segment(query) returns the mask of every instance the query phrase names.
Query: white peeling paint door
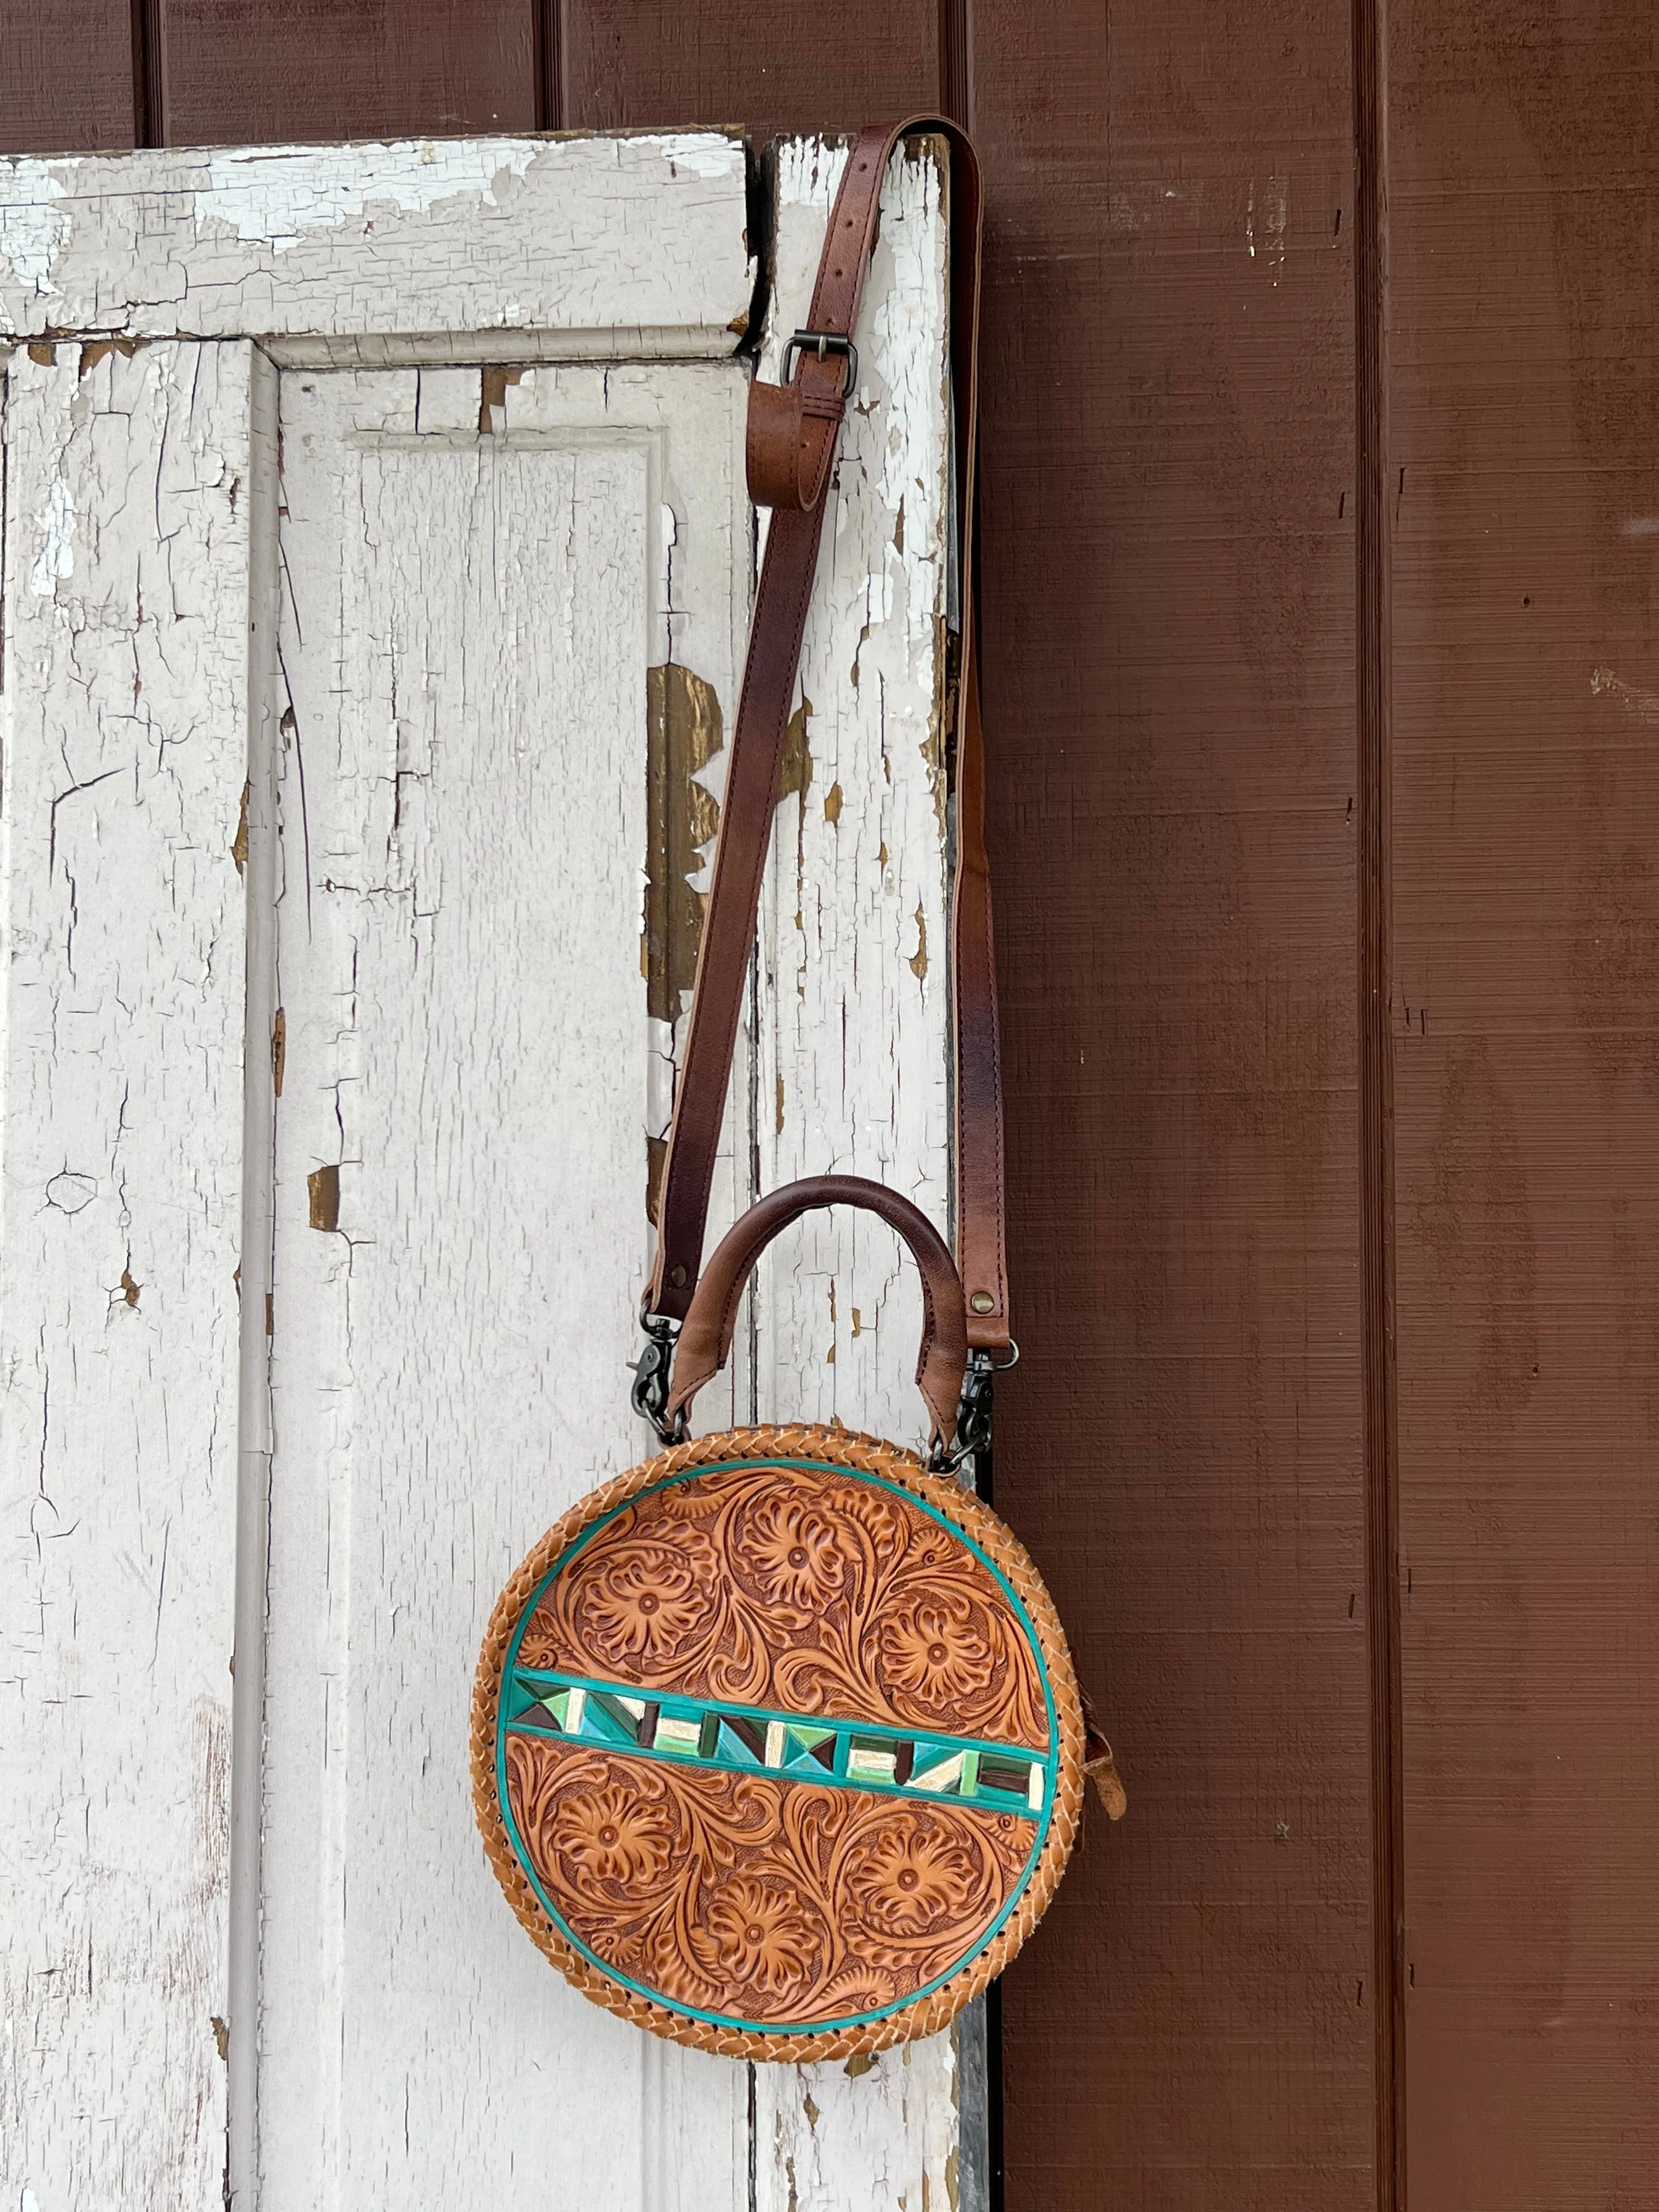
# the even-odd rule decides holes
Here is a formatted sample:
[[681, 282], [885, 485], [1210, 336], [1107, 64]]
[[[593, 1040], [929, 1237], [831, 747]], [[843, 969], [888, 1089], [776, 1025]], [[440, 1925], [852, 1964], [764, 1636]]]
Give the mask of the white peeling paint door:
[[[0, 164], [0, 329], [4, 337], [3, 1049], [0, 1071], [0, 2204], [27, 2212], [147, 2208], [492, 2208], [520, 2197], [595, 2212], [944, 2206], [959, 2179], [952, 2038], [848, 2069], [744, 2068], [659, 2043], [581, 2002], [521, 1938], [472, 1832], [465, 1744], [473, 1653], [496, 1589], [538, 1532], [579, 1494], [645, 1454], [624, 1371], [650, 1243], [647, 1183], [665, 1119], [755, 571], [742, 460], [751, 300], [742, 144], [714, 136], [183, 153]], [[860, 342], [864, 379], [832, 498], [716, 1212], [804, 1171], [877, 1174], [945, 1216], [944, 189], [933, 151], [895, 159]], [[917, 1296], [887, 1231], [818, 1217], [782, 1250], [757, 1292], [753, 1358], [710, 1421], [792, 1412], [910, 1436]], [[781, 149], [766, 362], [803, 313], [841, 153]]]

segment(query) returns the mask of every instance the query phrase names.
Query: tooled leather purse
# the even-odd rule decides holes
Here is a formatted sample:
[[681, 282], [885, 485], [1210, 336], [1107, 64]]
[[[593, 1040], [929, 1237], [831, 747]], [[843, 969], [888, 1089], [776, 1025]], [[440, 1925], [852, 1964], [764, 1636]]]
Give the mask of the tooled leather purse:
[[[659, 1212], [659, 1241], [634, 1399], [666, 1448], [580, 1501], [537, 1544], [501, 1593], [483, 1644], [472, 1700], [474, 1805], [488, 1856], [514, 1911], [538, 1947], [585, 1995], [656, 2033], [731, 2057], [785, 2060], [849, 2055], [937, 2031], [1002, 1970], [1045, 1911], [1073, 1846], [1085, 1772], [1094, 1771], [1114, 1817], [1122, 1806], [1109, 1748], [1090, 1735], [1057, 1613], [1025, 1551], [957, 1470], [988, 1453], [991, 1376], [1013, 1358], [1006, 1297], [1002, 1114], [971, 574], [981, 191], [972, 146], [948, 123], [923, 118], [864, 131], [848, 154], [816, 281], [809, 327], [789, 341], [782, 385], [751, 387], [747, 459], [750, 497], [771, 509]], [[957, 1261], [914, 1204], [874, 1182], [839, 1175], [793, 1182], [752, 1206], [702, 1265], [706, 1216], [792, 700], [840, 422], [856, 382], [855, 324], [888, 158], [904, 131], [941, 132], [952, 146], [951, 335], [963, 535], [953, 933]], [[691, 1401], [728, 1358], [744, 1285], [766, 1244], [806, 1210], [836, 1204], [867, 1208], [899, 1232], [921, 1272], [925, 1325], [916, 1376], [931, 1426], [931, 1455], [812, 1423], [688, 1435]]]

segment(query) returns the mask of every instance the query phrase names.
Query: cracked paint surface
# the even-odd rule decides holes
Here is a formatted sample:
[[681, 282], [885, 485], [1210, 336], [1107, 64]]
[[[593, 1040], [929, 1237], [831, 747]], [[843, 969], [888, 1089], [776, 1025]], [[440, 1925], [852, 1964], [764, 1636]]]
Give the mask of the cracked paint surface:
[[632, 325], [635, 350], [729, 354], [750, 302], [754, 275], [745, 241], [745, 176], [741, 140], [712, 132], [551, 140], [499, 138], [209, 150], [163, 149], [95, 160], [0, 157], [0, 331], [37, 336], [50, 328], [160, 335], [314, 337], [319, 345], [386, 333], [586, 332], [608, 354], [613, 328]]
[[[860, 333], [860, 386], [842, 435], [785, 769], [764, 908], [759, 1048], [762, 1094], [788, 1102], [762, 1163], [763, 1188], [807, 1173], [852, 1172], [892, 1182], [945, 1222], [949, 1195], [946, 1000], [926, 949], [944, 941], [945, 882], [942, 815], [937, 801], [939, 662], [945, 594], [943, 221], [938, 165], [901, 153], [891, 167]], [[913, 1270], [889, 1232], [861, 1217], [809, 1216], [769, 1303], [775, 1321], [762, 1327], [763, 1407], [910, 1437], [921, 1416], [912, 1383], [921, 1304]], [[778, 299], [765, 374], [811, 277], [843, 155], [809, 142], [781, 149]], [[823, 1342], [823, 1280], [851, 1273], [838, 1304], [866, 1316], [858, 1348]]]
[[[276, 1133], [265, 1914], [267, 1982], [261, 2160], [264, 2212], [374, 2202], [477, 2204], [509, 2198], [527, 2171], [561, 2201], [675, 2205], [672, 2183], [641, 2195], [638, 2114], [683, 2111], [690, 2203], [746, 2171], [742, 2070], [696, 2074], [695, 2053], [661, 2054], [559, 1984], [501, 1907], [476, 1840], [465, 1787], [467, 1683], [494, 1589], [550, 1517], [640, 1452], [625, 1384], [647, 1255], [640, 1145], [653, 1036], [640, 968], [650, 668], [686, 760], [711, 764], [731, 690], [748, 538], [740, 494], [741, 370], [526, 368], [514, 384], [460, 368], [282, 377], [282, 665], [289, 722], [281, 773], [278, 971], [288, 1036]], [[685, 889], [702, 863], [690, 800], [672, 856]], [[627, 2128], [570, 2129], [570, 2106], [628, 2115]], [[524, 2092], [539, 2066], [550, 2094]]]
[[244, 939], [242, 890], [231, 850], [246, 763], [246, 520], [227, 495], [246, 453], [250, 348], [169, 343], [82, 366], [72, 345], [13, 357], [6, 398], [3, 1089], [0, 1298], [0, 1666], [9, 1718], [0, 1732], [9, 1933], [0, 1994], [0, 2191], [9, 2201], [169, 2208], [215, 2202], [224, 2166], [225, 2074], [212, 2021], [223, 2015], [237, 1395]]
[[[0, 2059], [0, 2172], [20, 2202], [216, 2207], [237, 2033], [223, 1979], [246, 909], [269, 852], [249, 726], [280, 750], [275, 997], [261, 1004], [246, 1078], [275, 1119], [276, 1282], [252, 1309], [272, 1352], [261, 2114], [266, 2212], [380, 2202], [498, 2203], [532, 2170], [564, 2201], [726, 2212], [760, 2208], [945, 2203], [956, 2122], [948, 2039], [854, 2068], [760, 2074], [752, 2147], [747, 2072], [645, 2038], [581, 2003], [517, 1936], [477, 1853], [465, 1803], [465, 1693], [478, 1632], [501, 1577], [565, 1504], [641, 1452], [623, 1369], [649, 1244], [640, 1214], [640, 1133], [665, 1127], [684, 1012], [641, 1004], [648, 669], [692, 671], [729, 723], [746, 629], [752, 548], [742, 470], [744, 375], [729, 349], [750, 296], [741, 163], [727, 138], [693, 134], [555, 143], [385, 189], [386, 149], [299, 149], [255, 221], [247, 171], [174, 150], [85, 163], [0, 163], [0, 316], [31, 341], [10, 359], [5, 610], [4, 1359], [5, 1680], [40, 1727], [0, 1733], [0, 1772], [25, 1836], [30, 1937]], [[921, 392], [942, 356], [943, 244], [936, 172], [908, 161], [885, 213], [860, 395], [836, 490], [763, 931], [756, 1030], [746, 1024], [709, 1225], [717, 1236], [760, 1178], [854, 1164], [945, 1209], [943, 975], [910, 964], [940, 928], [941, 413], [894, 441], [889, 395]], [[915, 1295], [894, 1251], [842, 1231], [793, 1247], [764, 1310], [761, 1395], [909, 1433]], [[249, 700], [249, 508], [271, 449], [249, 446], [249, 329], [277, 334], [283, 435], [281, 651], [272, 687]], [[805, 296], [839, 155], [800, 148], [783, 165], [781, 297]], [[362, 365], [384, 330], [428, 333], [434, 366]], [[747, 1411], [747, 1374], [699, 1403], [711, 1424]], [[524, 366], [538, 348], [633, 357]], [[680, 880], [705, 891], [707, 842], [693, 840]], [[694, 772], [717, 805], [724, 753]], [[617, 2124], [572, 2131], [573, 2103]]]
[[205, 188], [196, 193], [193, 214], [198, 234], [210, 222], [227, 225], [240, 240], [258, 242], [280, 255], [295, 247], [307, 232], [334, 229], [362, 219], [371, 207], [420, 214], [449, 199], [465, 198], [495, 208], [543, 149], [532, 139], [399, 141], [317, 152], [304, 149], [238, 148], [213, 152], [209, 157]]
[[[12, 165], [11, 191], [0, 198], [0, 256], [5, 258], [15, 284], [46, 299], [57, 296], [52, 269], [69, 228], [70, 213], [59, 204], [70, 189], [65, 177], [82, 165], [76, 159], [64, 159], [49, 165], [26, 156]], [[0, 326], [11, 331], [19, 325], [5, 320]]]
[[[947, 942], [942, 729], [946, 565], [945, 333], [945, 232], [938, 161], [902, 151], [890, 166], [859, 332], [860, 383], [843, 431], [804, 652], [798, 741], [788, 750], [763, 909], [756, 1090], [769, 1109], [757, 1132], [763, 1189], [810, 1173], [863, 1173], [905, 1192], [944, 1227], [950, 1206], [946, 974], [932, 949]], [[800, 1415], [917, 1442], [923, 1418], [913, 1380], [922, 1314], [915, 1269], [889, 1231], [860, 1215], [811, 1213], [764, 1261], [757, 1346], [761, 1418]], [[879, 2212], [948, 2203], [957, 2141], [954, 2050], [949, 2032], [854, 2069], [836, 2064], [757, 2069], [757, 2212], [839, 2212], [850, 2204]], [[776, 295], [761, 373], [775, 376], [781, 340], [803, 319], [843, 153], [805, 141], [780, 149]]]

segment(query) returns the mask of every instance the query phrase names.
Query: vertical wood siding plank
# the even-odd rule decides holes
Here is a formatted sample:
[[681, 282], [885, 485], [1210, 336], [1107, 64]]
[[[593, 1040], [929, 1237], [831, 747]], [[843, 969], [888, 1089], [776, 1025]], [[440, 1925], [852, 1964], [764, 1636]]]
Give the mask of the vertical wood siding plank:
[[9, 1930], [0, 2095], [0, 2185], [10, 2203], [208, 2209], [221, 2203], [225, 2156], [225, 1974], [241, 1192], [244, 900], [234, 850], [246, 763], [248, 345], [160, 343], [131, 354], [65, 345], [12, 358], [6, 420], [4, 790], [6, 939], [0, 1301], [0, 1573], [7, 1723], [0, 1731], [0, 1820]]
[[540, 129], [535, 72], [535, 0], [496, 0], [483, 9], [465, 0], [369, 0], [369, 3], [308, 8], [297, 21], [291, 0], [158, 0], [165, 74], [165, 143], [178, 145], [387, 137]]
[[[880, 235], [858, 332], [861, 383], [843, 431], [801, 666], [799, 714], [788, 750], [762, 914], [757, 1039], [757, 1150], [763, 1189], [811, 1173], [858, 1172], [903, 1191], [945, 1228], [949, 1207], [948, 988], [942, 710], [946, 580], [945, 206], [940, 149], [896, 154], [883, 193]], [[831, 1420], [920, 1444], [926, 1419], [914, 1383], [922, 1308], [913, 1263], [883, 1226], [844, 1212], [810, 1215], [762, 1265], [756, 1304], [760, 1416]], [[762, 2067], [756, 2075], [757, 2203], [763, 2212], [945, 2203], [954, 2177], [957, 2130], [952, 2038], [948, 2032], [858, 2066]], [[775, 302], [761, 374], [776, 377], [783, 340], [804, 319], [844, 151], [805, 140], [779, 149]]]
[[747, 2197], [747, 2085], [743, 2069], [654, 2043], [578, 1997], [526, 1941], [496, 1890], [473, 1829], [466, 1772], [467, 1703], [477, 1642], [500, 1583], [557, 1512], [651, 1447], [626, 1398], [645, 1262], [648, 1017], [640, 948], [647, 805], [647, 663], [671, 653], [703, 668], [729, 714], [749, 562], [740, 463], [744, 377], [732, 366], [525, 370], [514, 386], [469, 369], [283, 377], [284, 670], [291, 702], [282, 780], [278, 975], [286, 1030], [277, 1132], [264, 2069], [261, 2157], [265, 2204], [496, 2204], [530, 2176], [561, 2201], [736, 2211]]
[[1643, 4], [1487, 11], [1414, 0], [1391, 9], [1395, 993], [1401, 1489], [1408, 2001], [1407, 2145], [1411, 2212], [1486, 2203], [1537, 2212], [1642, 2204], [1659, 2172], [1654, 1990], [1659, 1980], [1659, 1562], [1653, 1480], [1659, 1431], [1659, 614], [1654, 427], [1659, 410], [1659, 235], [1654, 231], [1656, 21]]
[[928, 110], [940, 96], [938, 21], [933, 0], [892, 7], [878, 0], [848, 0], [835, 9], [782, 8], [762, 12], [737, 0], [702, 0], [689, 9], [669, 0], [563, 0], [562, 18], [567, 128], [681, 127], [690, 117], [741, 121], [758, 147], [781, 131], [812, 133], [858, 128], [867, 122]]
[[0, 153], [89, 151], [131, 146], [135, 142], [132, 0], [31, 0], [31, 4], [8, 8], [0, 42]]
[[1354, 696], [1352, 134], [1349, 10], [1296, 2], [1265, 18], [1208, 0], [1039, 9], [998, 0], [974, 10], [975, 120], [989, 206], [983, 567], [990, 804], [1009, 1088], [1012, 1299], [1024, 1363], [1000, 1393], [996, 1499], [1042, 1566], [1129, 1783], [1130, 1816], [1115, 1830], [1094, 1816], [1054, 1909], [1002, 1985], [1009, 2212], [1127, 2203], [1348, 2212], [1374, 2203], [1368, 1723], [1358, 1280]]

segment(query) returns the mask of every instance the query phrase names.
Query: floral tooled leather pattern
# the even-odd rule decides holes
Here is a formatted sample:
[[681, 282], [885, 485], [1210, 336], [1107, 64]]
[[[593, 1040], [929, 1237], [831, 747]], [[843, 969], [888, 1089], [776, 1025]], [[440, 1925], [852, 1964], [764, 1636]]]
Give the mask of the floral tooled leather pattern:
[[1036, 1664], [1024, 1631], [995, 1578], [959, 1539], [904, 1498], [840, 1470], [757, 1465], [697, 1477], [641, 1497], [603, 1528], [550, 1583], [526, 1626], [517, 1663], [769, 1709], [1047, 1747], [1046, 1713]]
[[685, 1769], [538, 1736], [510, 1735], [505, 1747], [508, 1806], [535, 1874], [567, 1926], [606, 1966], [678, 2007], [781, 2027], [809, 2025], [898, 2005], [951, 1972], [975, 1949], [1023, 1875], [1034, 1838], [1030, 1822], [962, 1804], [919, 1805], [802, 1780]]

